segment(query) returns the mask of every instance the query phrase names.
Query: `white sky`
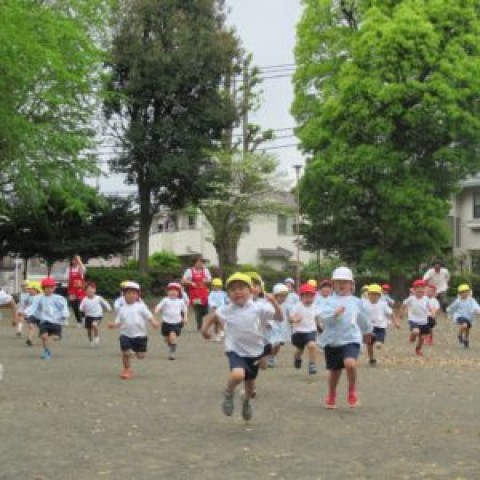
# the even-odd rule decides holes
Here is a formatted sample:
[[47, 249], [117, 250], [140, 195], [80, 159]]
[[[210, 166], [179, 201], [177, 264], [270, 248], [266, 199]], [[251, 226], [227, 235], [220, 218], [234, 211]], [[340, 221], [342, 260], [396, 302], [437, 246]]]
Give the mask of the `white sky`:
[[[300, 18], [301, 12], [301, 0], [225, 0], [229, 8], [228, 23], [235, 27], [245, 49], [253, 55], [253, 63], [260, 68], [281, 65], [290, 65], [294, 63], [294, 51], [296, 34], [296, 25]], [[294, 121], [289, 112], [293, 98], [293, 91], [291, 75], [293, 68], [275, 69], [272, 74], [263, 72], [262, 76], [280, 76], [284, 78], [275, 78], [265, 79], [262, 85], [263, 95], [261, 108], [251, 120], [259, 124], [266, 129], [279, 129], [290, 128], [294, 126]], [[280, 169], [288, 174], [293, 180], [294, 176], [293, 164], [303, 163], [301, 153], [294, 147], [274, 149], [269, 151], [277, 156], [280, 162]], [[113, 175], [108, 178], [100, 178], [100, 189], [107, 193], [123, 193], [133, 188], [123, 184], [122, 177]], [[266, 146], [271, 147], [289, 145], [298, 143], [291, 130], [277, 133], [278, 139]]]

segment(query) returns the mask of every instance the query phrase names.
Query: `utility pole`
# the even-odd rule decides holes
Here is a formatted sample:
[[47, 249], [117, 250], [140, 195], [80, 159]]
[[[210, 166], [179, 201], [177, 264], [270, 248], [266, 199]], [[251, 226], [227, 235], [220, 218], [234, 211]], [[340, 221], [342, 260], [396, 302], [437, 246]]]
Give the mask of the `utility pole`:
[[243, 88], [242, 111], [242, 136], [243, 144], [242, 146], [243, 156], [246, 156], [248, 154], [249, 146], [249, 134], [248, 130], [250, 93], [250, 84], [249, 63], [248, 58], [245, 58], [243, 64]]
[[296, 263], [296, 284], [298, 289], [300, 282], [300, 191], [299, 187], [300, 173], [302, 168], [302, 164], [297, 164], [292, 167], [295, 169], [296, 179], [296, 193], [295, 197], [296, 205]]

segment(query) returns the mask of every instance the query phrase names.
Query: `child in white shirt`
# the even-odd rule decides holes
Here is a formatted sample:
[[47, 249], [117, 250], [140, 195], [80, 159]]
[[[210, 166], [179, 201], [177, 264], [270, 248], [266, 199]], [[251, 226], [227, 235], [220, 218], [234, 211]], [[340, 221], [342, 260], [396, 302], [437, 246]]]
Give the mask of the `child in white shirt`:
[[185, 301], [182, 297], [182, 286], [178, 283], [173, 282], [168, 284], [167, 289], [167, 296], [161, 300], [155, 308], [154, 313], [161, 315], [161, 333], [169, 348], [168, 360], [175, 360], [176, 356], [177, 342], [177, 338], [180, 337], [182, 329], [185, 323], [186, 309]]
[[[218, 278], [214, 278], [211, 283], [212, 289], [209, 294], [208, 301], [209, 313], [213, 312], [219, 308], [227, 304], [228, 297], [226, 293], [223, 289], [223, 284], [222, 279]], [[217, 342], [221, 342], [224, 337], [224, 332], [219, 323], [214, 324], [215, 334], [213, 340]]]
[[129, 379], [133, 378], [133, 372], [131, 369], [131, 357], [135, 355], [137, 359], [144, 359], [147, 349], [148, 337], [146, 321], [149, 320], [154, 328], [159, 328], [159, 324], [153, 317], [153, 315], [144, 303], [140, 299], [140, 286], [135, 282], [125, 282], [124, 287], [124, 294], [125, 304], [119, 309], [115, 322], [109, 324], [108, 328], [120, 328], [120, 347], [122, 354], [123, 371], [120, 375], [122, 379]]
[[99, 326], [103, 318], [103, 310], [111, 311], [112, 309], [109, 303], [102, 297], [96, 294], [96, 284], [90, 281], [86, 286], [86, 295], [79, 304], [79, 309], [84, 315], [85, 328], [87, 331], [87, 337], [92, 347], [98, 345], [100, 341], [99, 332]]

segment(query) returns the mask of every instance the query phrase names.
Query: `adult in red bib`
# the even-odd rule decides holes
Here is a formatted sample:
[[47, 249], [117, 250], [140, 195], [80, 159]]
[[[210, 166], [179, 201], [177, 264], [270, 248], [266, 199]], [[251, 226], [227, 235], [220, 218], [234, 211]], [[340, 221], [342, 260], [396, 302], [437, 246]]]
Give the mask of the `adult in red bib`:
[[202, 326], [203, 318], [208, 312], [208, 299], [209, 291], [208, 286], [211, 281], [211, 275], [209, 271], [205, 266], [204, 258], [200, 257], [197, 257], [194, 262], [193, 266], [185, 271], [183, 276], [182, 283], [186, 286], [191, 305], [194, 307], [197, 328], [200, 332]]

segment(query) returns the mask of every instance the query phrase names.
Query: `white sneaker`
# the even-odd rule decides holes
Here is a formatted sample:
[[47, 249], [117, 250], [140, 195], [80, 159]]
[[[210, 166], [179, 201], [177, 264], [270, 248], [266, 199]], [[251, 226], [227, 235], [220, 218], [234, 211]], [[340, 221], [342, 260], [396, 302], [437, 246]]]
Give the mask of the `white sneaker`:
[[100, 343], [100, 337], [98, 336], [96, 337], [95, 337], [93, 341], [95, 345], [99, 345]]

